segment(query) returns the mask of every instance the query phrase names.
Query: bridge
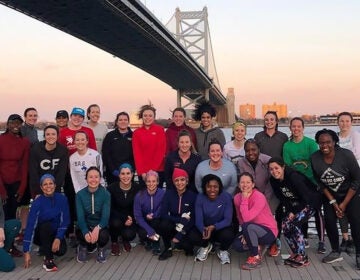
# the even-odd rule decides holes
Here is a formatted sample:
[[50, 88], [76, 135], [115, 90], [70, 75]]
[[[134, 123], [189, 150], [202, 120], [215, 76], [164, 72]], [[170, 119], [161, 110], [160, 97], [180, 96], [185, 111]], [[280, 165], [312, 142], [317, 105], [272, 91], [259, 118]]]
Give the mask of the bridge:
[[[217, 76], [209, 76], [209, 62], [208, 55], [196, 45], [197, 41], [190, 41], [185, 38], [190, 37], [194, 34], [189, 35], [189, 29], [182, 30], [181, 25], [188, 19], [195, 16], [200, 16], [204, 28], [202, 38], [206, 47], [211, 46], [211, 42], [209, 39], [206, 7], [201, 13], [195, 12], [182, 13], [178, 8], [174, 16], [177, 22], [176, 32], [172, 34], [140, 1], [132, 0], [78, 0], [74, 1], [62, 0], [0, 0], [0, 3], [63, 31], [118, 57], [156, 77], [172, 87], [177, 91], [177, 103], [180, 107], [182, 97], [190, 102], [181, 107], [186, 107], [205, 99], [208, 100], [218, 108], [222, 123], [226, 123], [228, 118], [226, 100], [219, 87]], [[196, 59], [203, 60], [204, 64], [200, 65]], [[195, 30], [199, 32], [199, 28], [194, 26]], [[195, 48], [195, 53], [190, 51]]]

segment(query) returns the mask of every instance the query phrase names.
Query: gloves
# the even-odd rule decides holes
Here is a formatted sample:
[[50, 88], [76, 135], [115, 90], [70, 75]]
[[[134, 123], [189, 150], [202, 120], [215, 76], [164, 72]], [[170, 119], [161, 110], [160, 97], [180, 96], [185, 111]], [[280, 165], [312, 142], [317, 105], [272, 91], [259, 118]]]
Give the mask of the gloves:
[[181, 216], [181, 217], [186, 219], [189, 220], [190, 220], [190, 216], [191, 212], [186, 212], [188, 213], [183, 213]]
[[176, 231], [181, 232], [182, 232], [184, 225], [180, 223], [177, 223], [176, 226]]

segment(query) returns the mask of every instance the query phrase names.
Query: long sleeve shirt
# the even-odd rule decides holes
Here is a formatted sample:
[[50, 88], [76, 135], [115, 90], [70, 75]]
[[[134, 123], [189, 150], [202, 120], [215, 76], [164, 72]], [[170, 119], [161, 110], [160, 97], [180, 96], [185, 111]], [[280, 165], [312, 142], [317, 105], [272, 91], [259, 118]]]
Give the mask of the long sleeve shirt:
[[135, 197], [134, 204], [134, 216], [137, 224], [141, 227], [146, 231], [148, 236], [152, 236], [156, 233], [154, 229], [149, 225], [147, 217], [148, 214], [152, 214], [152, 219], [160, 218], [161, 214], [161, 207], [163, 198], [165, 194], [164, 190], [158, 188], [156, 192], [152, 195], [149, 194], [147, 190], [143, 190], [137, 193]]
[[87, 233], [93, 228], [98, 225], [102, 228], [107, 227], [109, 219], [110, 213], [110, 193], [103, 187], [100, 184], [98, 188], [95, 192], [90, 192], [87, 187], [79, 191], [76, 195], [76, 209], [77, 215], [78, 225], [84, 236]]
[[230, 226], [232, 222], [233, 212], [232, 198], [230, 194], [223, 191], [219, 195], [215, 200], [211, 200], [204, 194], [198, 194], [196, 201], [195, 212], [196, 228], [201, 232], [203, 232], [204, 228], [213, 224], [217, 230]]
[[50, 222], [53, 230], [55, 234], [55, 238], [62, 239], [64, 238], [67, 229], [70, 222], [69, 206], [67, 198], [63, 195], [59, 193], [54, 193], [54, 195], [49, 197], [44, 195], [41, 195], [34, 200], [31, 206], [27, 222], [24, 238], [23, 245], [23, 249], [25, 253], [31, 251], [31, 246], [35, 231], [37, 225], [41, 224], [45, 222]]

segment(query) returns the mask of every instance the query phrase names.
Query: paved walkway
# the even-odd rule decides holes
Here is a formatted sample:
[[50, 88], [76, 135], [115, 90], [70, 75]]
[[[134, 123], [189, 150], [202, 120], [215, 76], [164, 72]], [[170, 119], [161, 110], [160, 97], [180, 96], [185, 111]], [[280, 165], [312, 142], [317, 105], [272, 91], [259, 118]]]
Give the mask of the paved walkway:
[[[15, 280], [19, 279], [23, 280], [50, 279], [72, 280], [81, 279], [129, 279], [133, 280], [140, 279], [217, 279], [237, 279], [241, 280], [260, 279], [279, 279], [294, 280], [298, 279], [355, 280], [360, 280], [360, 271], [355, 270], [355, 257], [343, 253], [344, 261], [331, 264], [324, 264], [320, 261], [324, 255], [320, 255], [316, 253], [316, 239], [310, 239], [310, 243], [312, 247], [308, 249], [308, 253], [311, 263], [308, 267], [300, 268], [296, 269], [283, 264], [281, 256], [274, 258], [266, 256], [260, 268], [250, 271], [244, 271], [239, 268], [239, 264], [245, 262], [247, 254], [243, 253], [231, 252], [231, 265], [221, 265], [216, 254], [210, 255], [208, 259], [204, 262], [194, 262], [193, 257], [187, 257], [181, 252], [174, 252], [174, 256], [166, 261], [158, 261], [157, 257], [153, 256], [140, 245], [136, 246], [130, 253], [122, 253], [119, 257], [109, 256], [106, 263], [100, 264], [95, 262], [96, 254], [90, 256], [89, 261], [85, 264], [77, 263], [74, 258], [74, 250], [72, 249], [64, 256], [55, 260], [60, 271], [54, 272], [45, 272], [42, 268], [42, 258], [33, 253], [32, 258], [32, 267], [28, 269], [22, 269], [23, 259], [16, 259], [17, 265], [16, 270], [10, 273], [0, 273], [0, 280]], [[283, 245], [282, 253], [285, 258], [287, 252]]]

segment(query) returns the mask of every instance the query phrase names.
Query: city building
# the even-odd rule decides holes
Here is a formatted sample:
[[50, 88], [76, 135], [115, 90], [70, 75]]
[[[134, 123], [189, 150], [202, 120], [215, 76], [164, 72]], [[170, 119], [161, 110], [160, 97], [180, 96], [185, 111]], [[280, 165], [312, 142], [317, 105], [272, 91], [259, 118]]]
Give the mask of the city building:
[[263, 104], [262, 107], [262, 116], [263, 116], [269, 111], [276, 111], [279, 118], [286, 118], [288, 117], [288, 113], [287, 106], [286, 104], [278, 104], [275, 102], [272, 104]]
[[248, 104], [242, 104], [239, 106], [240, 118], [246, 120], [255, 119], [256, 117], [255, 106], [256, 105], [247, 103]]

